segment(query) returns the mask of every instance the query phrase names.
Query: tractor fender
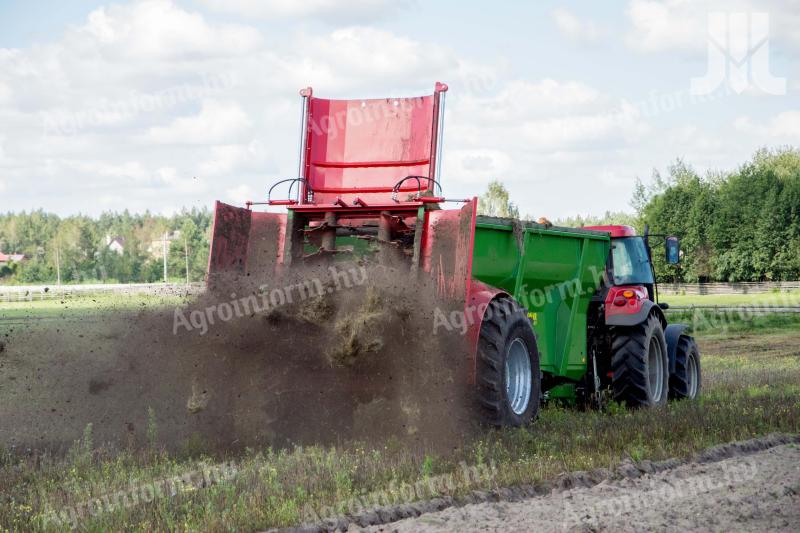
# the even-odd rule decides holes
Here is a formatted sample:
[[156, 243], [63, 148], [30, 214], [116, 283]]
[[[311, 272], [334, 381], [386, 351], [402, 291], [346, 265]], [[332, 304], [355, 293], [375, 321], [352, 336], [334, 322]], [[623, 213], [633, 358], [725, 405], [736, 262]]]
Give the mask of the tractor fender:
[[465, 316], [468, 326], [467, 335], [470, 363], [469, 384], [473, 385], [476, 383], [477, 361], [477, 349], [481, 326], [487, 309], [492, 301], [498, 298], [510, 297], [509, 293], [501, 289], [495, 288], [472, 278], [465, 308]]
[[663, 312], [660, 307], [650, 300], [642, 300], [640, 309], [636, 313], [626, 314], [622, 314], [606, 315], [606, 325], [611, 326], [634, 326], [645, 322], [651, 314], [655, 315], [659, 320], [665, 329], [667, 326], [667, 322]]
[[688, 326], [681, 324], [670, 324], [665, 329], [665, 335], [669, 360], [669, 371], [671, 375], [675, 372], [677, 348], [680, 337], [684, 334]]

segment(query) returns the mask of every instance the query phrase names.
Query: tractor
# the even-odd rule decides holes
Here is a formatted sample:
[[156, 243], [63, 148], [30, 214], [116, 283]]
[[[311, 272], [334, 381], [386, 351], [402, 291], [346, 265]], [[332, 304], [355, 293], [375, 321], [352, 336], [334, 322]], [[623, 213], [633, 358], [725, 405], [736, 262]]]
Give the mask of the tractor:
[[[610, 398], [631, 407], [660, 406], [670, 398], [696, 398], [701, 386], [698, 346], [682, 325], [669, 324], [658, 298], [649, 242], [653, 235], [639, 236], [628, 226], [600, 226], [576, 229], [512, 219], [477, 216], [477, 198], [449, 198], [442, 193], [441, 172], [446, 84], [436, 83], [433, 94], [419, 97], [342, 100], [317, 98], [310, 87], [301, 91], [301, 120], [297, 176], [275, 182], [263, 201], [248, 201], [244, 207], [216, 203], [208, 275], [209, 287], [223, 277], [269, 276], [301, 266], [357, 257], [363, 261], [400, 263], [418, 276], [428, 276], [437, 298], [464, 312], [467, 343], [468, 385], [474, 389], [481, 420], [495, 426], [523, 426], [536, 417], [542, 401], [557, 400], [600, 406]], [[680, 258], [678, 238], [665, 236], [667, 261], [675, 264]], [[259, 205], [282, 206], [286, 212], [256, 211]], [[287, 196], [276, 199], [275, 190], [282, 184]], [[365, 240], [378, 246], [363, 247]]]

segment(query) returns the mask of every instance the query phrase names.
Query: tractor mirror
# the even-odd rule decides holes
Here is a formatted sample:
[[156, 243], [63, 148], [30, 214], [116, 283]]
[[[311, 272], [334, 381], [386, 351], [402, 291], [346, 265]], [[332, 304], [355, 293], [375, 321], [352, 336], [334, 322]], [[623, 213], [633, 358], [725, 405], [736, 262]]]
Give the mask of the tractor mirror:
[[670, 236], [666, 238], [665, 242], [666, 260], [668, 264], [678, 264], [680, 261], [680, 248], [679, 241], [678, 237]]

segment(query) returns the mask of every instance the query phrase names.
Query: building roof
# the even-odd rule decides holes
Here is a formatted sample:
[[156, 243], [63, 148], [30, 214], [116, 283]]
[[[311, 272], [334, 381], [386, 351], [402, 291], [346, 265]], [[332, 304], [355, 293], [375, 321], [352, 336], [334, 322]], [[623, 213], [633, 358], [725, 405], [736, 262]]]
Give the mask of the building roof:
[[22, 254], [4, 254], [0, 252], [0, 262], [4, 263], [11, 262], [19, 262], [25, 259], [25, 256]]

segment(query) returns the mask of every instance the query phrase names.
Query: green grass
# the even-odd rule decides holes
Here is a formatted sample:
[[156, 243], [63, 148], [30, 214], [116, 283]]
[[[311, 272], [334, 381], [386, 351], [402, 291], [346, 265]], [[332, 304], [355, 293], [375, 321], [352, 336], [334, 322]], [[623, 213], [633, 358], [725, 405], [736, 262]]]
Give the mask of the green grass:
[[677, 306], [700, 305], [734, 306], [741, 305], [767, 305], [796, 306], [800, 305], [800, 290], [792, 290], [794, 291], [760, 293], [758, 294], [733, 294], [711, 295], [673, 295], [665, 294], [660, 296], [659, 300]]
[[[304, 509], [345, 506], [356, 497], [394, 490], [401, 495], [403, 484], [418, 484], [451, 473], [459, 483], [424, 495], [461, 494], [469, 490], [532, 483], [553, 478], [562, 472], [613, 466], [626, 458], [654, 460], [687, 456], [710, 445], [777, 432], [800, 433], [800, 331], [776, 326], [762, 331], [738, 331], [712, 335], [697, 333], [702, 352], [704, 393], [698, 401], [670, 403], [665, 409], [629, 411], [614, 405], [607, 412], [584, 412], [551, 405], [544, 408], [538, 421], [531, 428], [483, 432], [446, 453], [410, 447], [393, 439], [372, 447], [355, 441], [339, 448], [301, 447], [288, 450], [253, 449], [234, 457], [209, 457], [194, 453], [171, 455], [158, 449], [155, 426], [149, 450], [113, 452], [93, 447], [91, 427], [65, 458], [32, 455], [20, 457], [0, 450], [0, 530], [55, 530], [52, 522], [45, 528], [48, 512], [196, 469], [198, 462], [215, 463], [228, 459], [236, 462], [236, 476], [205, 488], [187, 490], [80, 520], [81, 530], [98, 532], [111, 530], [248, 531], [294, 525], [302, 519]], [[462, 464], [483, 466], [485, 473], [494, 464], [492, 475], [470, 484], [460, 474]]]
[[71, 295], [60, 298], [38, 299], [19, 301], [8, 301], [0, 300], [0, 319], [7, 318], [23, 319], [28, 318], [79, 318], [83, 316], [100, 315], [116, 311], [132, 311], [144, 308], [150, 309], [175, 306], [185, 302], [188, 298], [177, 295], [149, 295], [145, 294], [123, 295], [112, 293], [101, 293], [93, 295]]
[[694, 334], [701, 334], [708, 338], [721, 337], [726, 337], [737, 334], [758, 333], [773, 333], [800, 329], [800, 314], [783, 314], [771, 313], [759, 314], [736, 311], [721, 311], [696, 309], [692, 311], [674, 311], [666, 313], [670, 323], [677, 323], [686, 324]]

